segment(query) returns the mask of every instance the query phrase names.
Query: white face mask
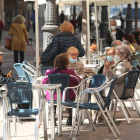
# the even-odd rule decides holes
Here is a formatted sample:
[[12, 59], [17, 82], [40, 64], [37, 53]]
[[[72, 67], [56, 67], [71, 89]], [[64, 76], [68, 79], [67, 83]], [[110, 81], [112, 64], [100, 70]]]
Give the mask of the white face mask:
[[114, 58], [115, 63], [117, 63], [122, 60], [121, 59], [118, 55], [115, 55]]
[[116, 30], [116, 26], [111, 26], [111, 30]]

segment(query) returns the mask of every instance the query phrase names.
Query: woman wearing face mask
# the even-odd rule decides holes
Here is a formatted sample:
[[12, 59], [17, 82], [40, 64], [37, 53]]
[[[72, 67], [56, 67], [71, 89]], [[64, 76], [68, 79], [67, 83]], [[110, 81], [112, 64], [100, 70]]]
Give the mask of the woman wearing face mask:
[[[105, 61], [107, 61], [110, 65], [110, 66], [114, 64], [114, 56], [116, 52], [115, 47], [111, 47], [106, 53], [106, 57], [107, 56]], [[104, 65], [99, 69], [98, 74], [104, 74], [106, 69], [105, 70]]]
[[111, 21], [110, 25], [112, 26], [110, 28], [111, 30], [107, 32], [107, 36], [105, 37], [107, 38], [106, 41], [107, 45], [110, 47], [112, 42], [116, 40], [120, 40], [121, 41], [124, 35], [124, 32], [121, 30], [117, 28], [117, 25], [115, 20], [114, 20], [112, 21]]
[[78, 61], [77, 62], [77, 58], [79, 54], [79, 53], [78, 49], [72, 46], [72, 47], [69, 48], [66, 53], [68, 54], [69, 59], [70, 63], [68, 68], [70, 69], [74, 69], [77, 75], [84, 74], [85, 70], [84, 68], [84, 64], [82, 62]]
[[[105, 62], [104, 66], [106, 70], [106, 73], [104, 73], [108, 76], [109, 80], [111, 80], [116, 77], [118, 77], [123, 74], [131, 70], [132, 70], [132, 69], [131, 65], [128, 59], [130, 57], [131, 53], [131, 51], [129, 47], [125, 45], [120, 45], [122, 46], [117, 46], [116, 49], [116, 53], [114, 57], [115, 65], [111, 66], [110, 66], [108, 62]], [[122, 96], [123, 92], [123, 88], [124, 88], [126, 76], [124, 76], [122, 77], [117, 80], [114, 90], [115, 88], [115, 91], [119, 98]], [[127, 90], [127, 94], [125, 95], [129, 94], [127, 95], [133, 95], [133, 91], [131, 90]]]

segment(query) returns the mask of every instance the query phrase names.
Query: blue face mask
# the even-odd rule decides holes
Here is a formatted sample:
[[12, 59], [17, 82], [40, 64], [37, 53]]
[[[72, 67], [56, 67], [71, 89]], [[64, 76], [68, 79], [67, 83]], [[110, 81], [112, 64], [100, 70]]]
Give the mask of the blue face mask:
[[76, 59], [68, 58], [70, 59], [68, 60], [72, 63], [74, 63], [78, 60]]
[[107, 61], [109, 62], [111, 62], [115, 59], [111, 56], [107, 56]]

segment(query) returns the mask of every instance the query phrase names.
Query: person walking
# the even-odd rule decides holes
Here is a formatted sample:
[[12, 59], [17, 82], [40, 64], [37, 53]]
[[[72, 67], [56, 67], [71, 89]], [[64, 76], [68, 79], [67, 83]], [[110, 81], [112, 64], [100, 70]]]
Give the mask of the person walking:
[[28, 42], [28, 33], [24, 23], [25, 22], [25, 18], [21, 15], [17, 15], [17, 16], [13, 18], [13, 22], [10, 28], [9, 35], [11, 35], [11, 50], [14, 50], [14, 62], [17, 63], [19, 62], [18, 59], [18, 52], [20, 52], [20, 63], [22, 63], [24, 60], [24, 53], [26, 50], [26, 42]]
[[2, 32], [4, 30], [4, 26], [2, 21], [1, 20], [0, 18], [0, 44], [1, 44]]

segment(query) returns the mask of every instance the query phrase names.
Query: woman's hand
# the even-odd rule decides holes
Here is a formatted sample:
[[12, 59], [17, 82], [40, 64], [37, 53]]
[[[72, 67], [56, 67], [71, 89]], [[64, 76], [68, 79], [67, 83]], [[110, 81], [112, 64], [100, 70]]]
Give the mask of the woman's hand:
[[106, 70], [110, 69], [110, 64], [107, 60], [106, 62], [105, 60], [104, 67]]
[[41, 57], [39, 57], [39, 63], [42, 62]]

